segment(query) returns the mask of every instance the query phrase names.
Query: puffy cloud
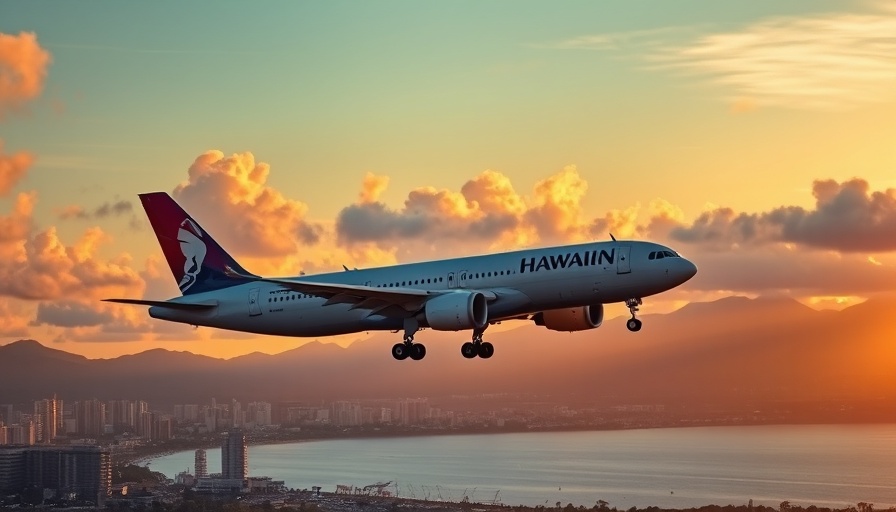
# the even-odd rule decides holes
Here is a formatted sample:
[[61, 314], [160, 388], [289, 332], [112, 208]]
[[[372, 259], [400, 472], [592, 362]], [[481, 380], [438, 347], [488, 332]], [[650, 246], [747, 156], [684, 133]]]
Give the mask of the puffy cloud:
[[583, 222], [580, 202], [587, 191], [588, 186], [586, 181], [579, 175], [575, 166], [568, 166], [559, 173], [537, 183], [534, 192], [534, 205], [526, 214], [527, 220], [532, 223], [542, 240], [553, 242], [579, 240], [583, 238]]
[[[424, 187], [410, 191], [402, 208], [394, 209], [381, 202], [363, 202], [344, 208], [337, 217], [336, 229], [341, 242], [348, 246], [360, 243], [401, 244], [412, 242], [425, 243], [433, 248], [438, 243], [461, 241], [491, 249], [518, 247], [536, 242], [552, 243], [583, 239], [587, 233], [587, 224], [583, 219], [580, 203], [587, 189], [587, 184], [571, 166], [550, 177], [537, 183], [531, 199], [527, 201], [515, 191], [508, 177], [494, 170], [487, 170], [464, 184], [460, 192]], [[365, 178], [364, 190], [369, 189], [369, 180]], [[456, 244], [450, 248], [440, 245], [440, 250], [457, 248]], [[361, 197], [369, 197], [365, 191]]]
[[896, 90], [896, 12], [890, 6], [868, 14], [836, 13], [797, 17], [781, 17], [765, 20], [736, 31], [707, 35], [688, 45], [670, 49], [653, 57], [665, 65], [689, 73], [706, 76], [711, 82], [731, 91], [729, 98], [735, 111], [746, 111], [762, 105], [807, 109], [840, 109], [864, 103], [883, 101], [893, 97]]
[[99, 228], [89, 228], [75, 244], [67, 245], [61, 240], [54, 226], [35, 233], [32, 215], [36, 198], [33, 193], [18, 195], [12, 211], [8, 216], [0, 216], [0, 294], [23, 299], [40, 300], [74, 297], [99, 298], [139, 292], [143, 286], [142, 280], [130, 267], [130, 261], [126, 254], [111, 260], [102, 260], [97, 254], [100, 246], [108, 241], [108, 236]]
[[738, 213], [729, 208], [718, 208], [702, 214], [689, 226], [671, 229], [671, 237], [680, 241], [705, 244], [726, 248], [746, 243], [762, 243], [781, 242], [846, 252], [883, 252], [896, 250], [896, 190], [872, 191], [866, 181], [857, 178], [840, 183], [832, 180], [815, 181], [812, 189], [817, 203], [812, 211], [796, 206], [780, 207], [764, 213]]
[[34, 161], [33, 155], [25, 151], [21, 151], [11, 154], [3, 154], [3, 140], [0, 138], [0, 197], [7, 195], [11, 190], [25, 175], [28, 169]]
[[389, 177], [376, 175], [370, 172], [367, 172], [362, 184], [362, 189], [359, 195], [359, 202], [362, 204], [368, 204], [377, 202], [383, 191], [387, 188], [389, 181]]
[[303, 203], [285, 198], [279, 191], [265, 184], [270, 170], [267, 163], [257, 163], [253, 154], [248, 152], [236, 154], [226, 157], [219, 151], [208, 151], [195, 159], [189, 170], [189, 180], [174, 189], [174, 197], [225, 247], [237, 254], [260, 257], [286, 256], [297, 251], [299, 239], [303, 244], [316, 244], [320, 238], [321, 228], [305, 220], [307, 206]]
[[640, 205], [636, 205], [622, 210], [614, 209], [606, 213], [604, 217], [595, 219], [591, 224], [590, 231], [594, 237], [601, 237], [611, 234], [615, 237], [620, 238], [632, 238], [637, 236], [644, 230], [639, 224]]
[[25, 103], [39, 96], [43, 89], [47, 73], [47, 68], [51, 61], [51, 55], [40, 46], [34, 33], [21, 32], [18, 36], [0, 33], [0, 121], [9, 113], [21, 109]]
[[5, 216], [0, 216], [0, 258], [6, 261], [18, 257], [22, 254], [22, 246], [20, 242], [28, 236], [33, 227], [32, 216], [36, 200], [36, 193], [19, 193], [10, 214]]

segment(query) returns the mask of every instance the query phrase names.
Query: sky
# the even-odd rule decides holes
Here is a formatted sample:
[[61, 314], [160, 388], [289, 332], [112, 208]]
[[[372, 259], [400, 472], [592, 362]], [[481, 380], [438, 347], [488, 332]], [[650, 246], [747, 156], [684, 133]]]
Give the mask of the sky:
[[[608, 238], [646, 239], [668, 244], [699, 265], [699, 275], [678, 289], [645, 300], [644, 313], [667, 312], [686, 304], [734, 295], [793, 297], [815, 308], [841, 308], [895, 291], [896, 271], [896, 4], [890, 1], [766, 0], [735, 2], [614, 0], [570, 2], [315, 2], [75, 3], [35, 1], [0, 2], [0, 345], [25, 337], [96, 359], [160, 348], [227, 357], [257, 351], [276, 353], [313, 340], [240, 334], [155, 321], [143, 309], [100, 302], [108, 297], [172, 298], [179, 292], [136, 197], [139, 192], [168, 191], [249, 271], [265, 275], [289, 275], [408, 262]], [[347, 345], [367, 334], [319, 340]]]

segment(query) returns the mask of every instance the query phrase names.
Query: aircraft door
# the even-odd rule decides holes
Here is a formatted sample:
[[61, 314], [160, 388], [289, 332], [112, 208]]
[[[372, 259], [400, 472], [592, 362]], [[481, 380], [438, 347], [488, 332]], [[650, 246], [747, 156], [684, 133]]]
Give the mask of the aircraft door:
[[458, 280], [458, 285], [461, 289], [466, 287], [466, 283], [469, 273], [465, 270], [463, 270], [458, 272], [459, 279]]
[[248, 304], [249, 310], [249, 316], [257, 316], [262, 314], [259, 301], [260, 288], [254, 288], [249, 290]]
[[630, 259], [630, 246], [618, 246], [616, 250], [617, 250], [617, 274], [625, 274], [631, 272]]
[[456, 288], [455, 273], [453, 272], [449, 272], [447, 276], [447, 284], [448, 288]]

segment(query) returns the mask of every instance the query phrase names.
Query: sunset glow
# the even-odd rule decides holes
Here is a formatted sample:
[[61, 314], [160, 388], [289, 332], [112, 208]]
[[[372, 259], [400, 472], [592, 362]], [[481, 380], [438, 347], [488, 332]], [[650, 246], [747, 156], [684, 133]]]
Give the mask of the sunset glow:
[[[53, 4], [53, 17], [39, 1], [0, 7], [0, 345], [26, 338], [92, 358], [108, 358], [159, 347], [227, 358], [256, 351], [276, 354], [315, 340], [238, 334], [155, 321], [141, 308], [100, 302], [109, 296], [168, 300], [179, 293], [135, 194], [167, 191], [252, 273], [281, 276], [375, 266], [599, 239], [636, 238], [667, 244], [687, 255], [701, 271], [684, 286], [645, 301], [644, 313], [664, 313], [730, 296], [789, 297], [815, 310], [845, 310], [896, 291], [896, 10], [887, 2], [815, 0], [729, 5], [684, 1], [650, 8], [616, 0], [555, 6], [549, 3], [399, 3], [238, 5], [212, 13], [195, 4], [178, 13], [150, 4]], [[370, 335], [363, 333], [318, 340], [344, 347]], [[625, 307], [610, 306], [607, 317], [625, 314]]]

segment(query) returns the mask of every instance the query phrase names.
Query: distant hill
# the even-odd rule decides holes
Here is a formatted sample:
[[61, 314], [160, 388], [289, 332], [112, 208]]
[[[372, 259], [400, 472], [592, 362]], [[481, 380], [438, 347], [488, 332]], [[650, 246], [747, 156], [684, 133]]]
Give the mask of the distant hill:
[[0, 347], [0, 403], [17, 402], [57, 395], [66, 400], [92, 397], [145, 399], [156, 405], [205, 402], [211, 397], [226, 400], [318, 400], [496, 393], [527, 393], [550, 394], [603, 403], [641, 402], [654, 403], [702, 401], [748, 402], [758, 400], [811, 400], [841, 398], [896, 397], [896, 329], [889, 317], [896, 309], [895, 301], [871, 300], [838, 312], [818, 312], [790, 299], [733, 297], [712, 302], [691, 304], [671, 314], [644, 316], [644, 329], [637, 334], [626, 331], [623, 318], [612, 319], [596, 330], [574, 333], [557, 333], [523, 323], [516, 329], [485, 334], [497, 349], [492, 360], [463, 360], [458, 349], [470, 334], [421, 331], [416, 338], [427, 345], [428, 355], [423, 361], [394, 361], [388, 348], [397, 341], [397, 334], [383, 333], [345, 347], [315, 342], [275, 355], [255, 353], [227, 360], [159, 349], [106, 360], [91, 360], [24, 340]]

